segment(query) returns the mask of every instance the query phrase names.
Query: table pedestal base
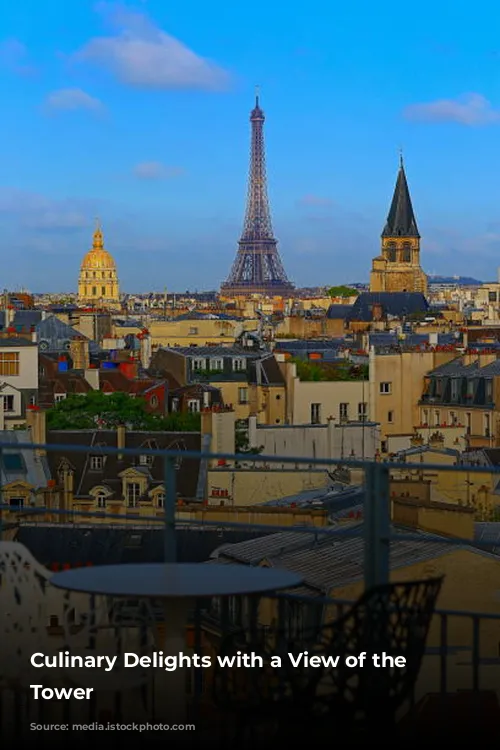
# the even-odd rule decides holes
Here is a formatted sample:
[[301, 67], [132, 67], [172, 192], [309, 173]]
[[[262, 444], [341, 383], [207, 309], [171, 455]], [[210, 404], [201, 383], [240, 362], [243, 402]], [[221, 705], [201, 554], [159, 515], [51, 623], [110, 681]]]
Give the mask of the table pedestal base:
[[[179, 667], [174, 671], [167, 671], [163, 669], [156, 669], [155, 680], [155, 715], [159, 721], [164, 721], [170, 724], [182, 724], [186, 723], [188, 697], [187, 692], [187, 667]], [[163, 652], [163, 657], [174, 657], [178, 658], [181, 653], [187, 655], [186, 644], [186, 634], [189, 613], [196, 604], [189, 599], [177, 598], [166, 601], [164, 605], [164, 616], [165, 636], [163, 644], [159, 643], [159, 647]]]

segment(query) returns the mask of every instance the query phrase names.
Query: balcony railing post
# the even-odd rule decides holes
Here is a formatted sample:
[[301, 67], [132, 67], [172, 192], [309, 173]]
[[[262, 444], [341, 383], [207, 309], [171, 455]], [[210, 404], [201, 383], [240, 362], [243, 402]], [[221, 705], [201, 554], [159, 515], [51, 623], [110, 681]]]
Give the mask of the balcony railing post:
[[164, 513], [165, 527], [165, 534], [164, 538], [165, 546], [165, 562], [171, 563], [176, 562], [177, 557], [176, 542], [175, 516], [176, 512], [176, 472], [175, 459], [171, 457], [166, 457], [164, 466], [165, 488]]
[[389, 471], [387, 465], [375, 462], [368, 465], [366, 469], [365, 478], [364, 544], [364, 577], [366, 589], [389, 582], [390, 507], [389, 488]]

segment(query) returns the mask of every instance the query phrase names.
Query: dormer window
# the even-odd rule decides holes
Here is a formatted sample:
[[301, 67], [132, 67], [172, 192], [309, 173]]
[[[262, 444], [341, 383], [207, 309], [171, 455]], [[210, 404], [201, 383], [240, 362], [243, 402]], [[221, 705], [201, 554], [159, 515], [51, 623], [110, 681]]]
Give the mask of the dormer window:
[[233, 360], [233, 369], [235, 372], [240, 371], [242, 371], [246, 369], [246, 360], [243, 358], [236, 358], [234, 359]]
[[100, 455], [96, 455], [98, 456], [91, 456], [90, 461], [90, 469], [94, 471], [102, 470], [104, 466], [104, 456]]
[[223, 360], [220, 358], [214, 358], [210, 360], [210, 370], [214, 371], [223, 369]]
[[197, 371], [204, 370], [206, 367], [206, 363], [204, 359], [193, 359], [192, 363], [193, 369], [193, 370]]
[[492, 402], [493, 398], [493, 385], [492, 381], [488, 379], [485, 384], [485, 392], [486, 402], [488, 403]]
[[126, 486], [126, 498], [128, 507], [137, 507], [139, 502], [140, 494], [140, 484], [135, 482], [128, 482]]
[[151, 467], [153, 464], [154, 460], [154, 456], [150, 455], [141, 455], [139, 461], [140, 465], [142, 466], [146, 466]]
[[158, 508], [164, 508], [165, 504], [165, 493], [163, 492], [159, 492], [156, 497], [156, 503]]

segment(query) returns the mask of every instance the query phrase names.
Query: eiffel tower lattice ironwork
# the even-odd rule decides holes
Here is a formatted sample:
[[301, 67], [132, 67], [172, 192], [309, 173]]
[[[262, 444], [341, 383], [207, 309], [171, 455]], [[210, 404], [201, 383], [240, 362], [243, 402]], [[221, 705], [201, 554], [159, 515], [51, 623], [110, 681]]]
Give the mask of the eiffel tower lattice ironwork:
[[255, 106], [250, 115], [251, 129], [251, 152], [247, 204], [243, 232], [239, 242], [238, 252], [227, 281], [221, 285], [221, 293], [229, 296], [253, 293], [260, 293], [279, 296], [289, 294], [294, 290], [294, 286], [288, 279], [279, 254], [276, 240], [273, 233], [267, 190], [264, 135], [264, 126], [265, 116], [259, 104], [259, 97], [257, 93]]

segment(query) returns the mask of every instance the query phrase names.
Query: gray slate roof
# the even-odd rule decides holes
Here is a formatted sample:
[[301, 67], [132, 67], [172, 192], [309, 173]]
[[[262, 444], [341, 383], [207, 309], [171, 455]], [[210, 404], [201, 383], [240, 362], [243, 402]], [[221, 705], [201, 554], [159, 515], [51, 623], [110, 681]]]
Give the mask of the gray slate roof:
[[[363, 577], [363, 560], [364, 556], [363, 523], [349, 525], [350, 529], [359, 528], [360, 536], [349, 536], [340, 534], [288, 532], [273, 534], [259, 539], [232, 545], [225, 545], [214, 552], [211, 558], [220, 562], [258, 565], [265, 561], [273, 567], [283, 568], [301, 575], [305, 586], [327, 594], [333, 589], [358, 581]], [[434, 535], [414, 531], [416, 539], [409, 541], [398, 540], [391, 543], [390, 565], [392, 570], [412, 565], [448, 554], [457, 548], [464, 549], [480, 554], [489, 554], [469, 544], [451, 544]], [[398, 529], [393, 526], [393, 532], [398, 533]]]
[[[70, 325], [65, 323], [53, 315], [41, 320], [36, 326], [39, 350], [45, 353], [64, 353], [69, 351], [69, 345], [71, 341], [76, 338], [87, 338]], [[89, 348], [91, 353], [97, 353], [100, 351], [97, 342], [90, 341]]]
[[47, 481], [52, 478], [47, 460], [43, 457], [36, 457], [32, 451], [16, 449], [16, 445], [20, 443], [32, 443], [30, 430], [8, 430], [0, 432], [0, 445], [4, 448], [8, 447], [14, 449], [4, 451], [0, 465], [0, 487], [16, 481], [26, 482], [36, 488], [47, 487]]

